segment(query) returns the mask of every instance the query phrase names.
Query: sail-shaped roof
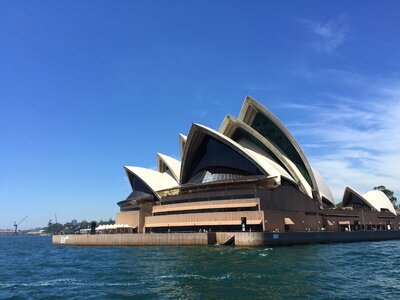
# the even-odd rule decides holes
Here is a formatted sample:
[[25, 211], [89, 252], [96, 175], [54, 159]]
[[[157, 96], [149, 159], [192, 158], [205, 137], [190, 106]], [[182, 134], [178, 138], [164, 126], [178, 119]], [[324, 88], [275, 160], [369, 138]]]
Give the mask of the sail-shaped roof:
[[373, 190], [363, 194], [364, 199], [365, 199], [375, 207], [378, 211], [387, 210], [396, 215], [397, 215], [396, 211], [392, 203], [388, 197], [381, 191], [377, 190]]
[[157, 162], [158, 170], [160, 173], [169, 172], [178, 183], [180, 182], [180, 174], [181, 162], [174, 158], [160, 153], [157, 153]]
[[312, 170], [318, 186], [319, 192], [321, 196], [322, 200], [322, 202], [329, 206], [334, 206], [335, 204], [334, 198], [330, 189], [323, 176], [313, 167], [312, 166]]
[[240, 113], [239, 119], [253, 128], [272, 143], [279, 149], [294, 163], [313, 190], [314, 198], [320, 202], [321, 198], [319, 194], [318, 186], [310, 165], [300, 146], [289, 131], [275, 115], [262, 105], [252, 98], [248, 96], [245, 100]]
[[124, 166], [125, 170], [128, 176], [132, 189], [144, 192], [150, 194], [154, 194], [158, 199], [160, 196], [157, 192], [162, 190], [167, 189], [173, 188], [179, 185], [177, 181], [170, 175], [166, 172], [162, 173], [154, 170], [140, 167]]
[[342, 206], [345, 207], [353, 204], [360, 205], [364, 205], [369, 207], [373, 210], [380, 212], [387, 210], [397, 216], [397, 214], [391, 202], [383, 192], [376, 190], [370, 191], [362, 195], [358, 192], [350, 187], [346, 187], [343, 197]]
[[308, 183], [293, 163], [286, 157], [284, 153], [277, 148], [267, 139], [254, 129], [247, 124], [240, 120], [235, 118], [231, 115], [227, 115], [224, 120], [220, 128], [220, 132], [242, 145], [245, 146], [243, 141], [246, 140], [252, 144], [260, 154], [268, 157], [285, 169], [299, 185], [301, 190], [310, 197], [313, 197], [311, 188]]
[[242, 146], [219, 132], [199, 124], [193, 124], [191, 128], [188, 136], [182, 161], [181, 174], [181, 182], [186, 183], [195, 175], [208, 167], [216, 167], [240, 171], [244, 174], [258, 175], [283, 176], [289, 179], [293, 180], [289, 174], [282, 168], [278, 168], [273, 161], [268, 158]]
[[187, 136], [183, 135], [184, 134], [179, 134], [179, 138], [180, 152], [181, 159], [182, 161], [182, 157], [184, 152], [185, 143], [186, 145]]

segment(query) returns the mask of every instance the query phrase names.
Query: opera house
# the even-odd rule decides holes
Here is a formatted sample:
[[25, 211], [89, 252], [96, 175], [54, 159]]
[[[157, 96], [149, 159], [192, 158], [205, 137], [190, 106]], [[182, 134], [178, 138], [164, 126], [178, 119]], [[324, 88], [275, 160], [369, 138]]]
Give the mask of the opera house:
[[239, 231], [290, 232], [321, 231], [398, 230], [400, 225], [400, 220], [390, 200], [381, 191], [372, 191], [362, 194], [349, 187], [346, 188], [340, 205], [336, 205], [328, 185], [318, 171], [311, 166], [300, 146], [285, 126], [266, 108], [251, 97], [247, 97], [237, 118], [230, 115], [226, 116], [218, 131], [199, 124], [193, 124], [187, 136], [179, 134], [180, 160], [158, 153], [157, 158], [157, 170], [131, 166], [126, 166], [125, 171], [133, 191], [125, 200], [119, 202], [120, 211], [116, 216], [116, 223], [130, 225], [136, 233], [159, 232], [230, 232]]

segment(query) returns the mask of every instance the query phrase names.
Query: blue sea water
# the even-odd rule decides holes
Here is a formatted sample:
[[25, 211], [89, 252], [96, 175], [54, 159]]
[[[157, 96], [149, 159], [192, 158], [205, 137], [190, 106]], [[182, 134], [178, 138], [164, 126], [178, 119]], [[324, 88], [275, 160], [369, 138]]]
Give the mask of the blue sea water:
[[277, 299], [284, 298], [311, 299], [400, 299], [400, 241], [370, 242], [343, 244], [309, 245], [305, 246], [248, 248], [217, 246], [185, 247], [95, 247], [53, 246], [50, 237], [24, 236], [0, 236], [0, 298], [97, 299], [226, 299]]

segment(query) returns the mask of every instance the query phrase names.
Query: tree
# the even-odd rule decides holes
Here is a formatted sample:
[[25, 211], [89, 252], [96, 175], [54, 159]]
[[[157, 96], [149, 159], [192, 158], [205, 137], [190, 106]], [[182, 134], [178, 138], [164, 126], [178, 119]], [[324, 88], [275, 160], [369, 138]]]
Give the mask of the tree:
[[[84, 220], [80, 222], [78, 222], [75, 218], [71, 221], [64, 224], [57, 223], [53, 223], [51, 219], [50, 219], [48, 223], [48, 226], [44, 228], [46, 232], [46, 233], [53, 234], [72, 234], [79, 233], [81, 229], [86, 229], [90, 228], [91, 224], [88, 221]], [[108, 221], [99, 220], [98, 225], [105, 224], [115, 224], [115, 221], [110, 218]]]
[[400, 208], [399, 207], [397, 204], [397, 199], [394, 195], [394, 192], [388, 189], [384, 186], [380, 185], [381, 186], [374, 187], [374, 190], [378, 190], [383, 192], [389, 199], [392, 203], [394, 207], [396, 210]]
[[49, 226], [45, 228], [46, 233], [53, 234], [60, 234], [63, 230], [64, 228], [62, 224], [58, 223], [54, 223], [49, 222]]
[[115, 220], [112, 220], [110, 217], [108, 221], [106, 221], [100, 220], [98, 223], [98, 225], [111, 225], [115, 224]]

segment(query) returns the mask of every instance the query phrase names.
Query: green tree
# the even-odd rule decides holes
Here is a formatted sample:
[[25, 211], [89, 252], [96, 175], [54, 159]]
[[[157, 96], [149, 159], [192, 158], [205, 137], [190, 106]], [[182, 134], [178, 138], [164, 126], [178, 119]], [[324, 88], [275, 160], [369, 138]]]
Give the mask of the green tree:
[[63, 230], [64, 228], [62, 224], [58, 223], [54, 223], [49, 222], [49, 226], [45, 228], [46, 233], [53, 234], [60, 234]]
[[378, 190], [383, 192], [389, 199], [392, 203], [396, 210], [400, 208], [399, 207], [397, 203], [397, 199], [394, 195], [394, 192], [386, 188], [385, 186], [381, 185], [373, 188], [375, 189], [373, 190]]
[[[52, 222], [51, 218], [48, 223], [48, 226], [44, 228], [46, 233], [53, 234], [72, 234], [79, 233], [81, 229], [86, 229], [90, 228], [91, 224], [88, 221], [84, 220], [80, 222], [79, 222], [75, 219], [71, 221], [64, 224], [56, 223], [52, 223]], [[100, 220], [97, 225], [106, 224], [115, 224], [115, 220], [112, 220], [111, 218], [107, 221]]]
[[79, 225], [80, 229], [85, 229], [90, 228], [90, 223], [88, 221], [84, 220], [82, 221], [81, 221]]
[[110, 217], [108, 221], [106, 221], [100, 220], [98, 223], [98, 225], [111, 225], [115, 224], [115, 220], [112, 220]]

